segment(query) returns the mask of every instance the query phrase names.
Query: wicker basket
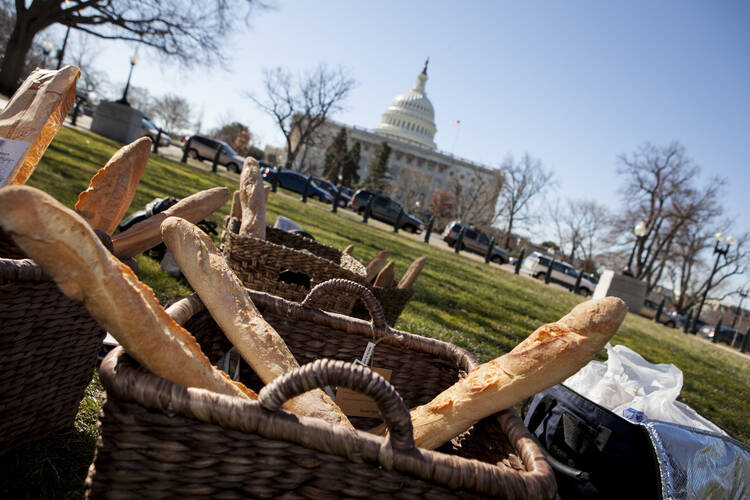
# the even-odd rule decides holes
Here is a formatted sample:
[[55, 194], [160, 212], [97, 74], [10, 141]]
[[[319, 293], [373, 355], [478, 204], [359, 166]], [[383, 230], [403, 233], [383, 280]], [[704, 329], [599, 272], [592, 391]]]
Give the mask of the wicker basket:
[[[483, 420], [466, 433], [435, 452], [412, 447], [411, 424], [405, 409], [428, 401], [477, 364], [468, 352], [449, 344], [389, 329], [371, 295], [364, 300], [374, 311], [372, 323], [320, 311], [308, 305], [333, 287], [343, 286], [350, 294], [369, 294], [364, 287], [336, 280], [315, 288], [303, 305], [249, 290], [252, 299], [285, 340], [300, 364], [323, 357], [349, 361], [360, 357], [368, 340], [380, 340], [374, 352], [373, 365], [393, 369], [391, 384], [404, 400], [367, 369], [350, 370], [338, 362], [316, 362], [262, 389], [260, 401], [245, 401], [199, 390], [189, 390], [150, 374], [118, 348], [106, 357], [99, 371], [108, 396], [100, 417], [100, 438], [86, 484], [88, 498], [193, 496], [231, 498], [441, 498], [552, 498], [556, 488], [554, 475], [520, 419], [511, 411], [504, 411]], [[313, 386], [329, 383], [366, 391], [377, 400], [392, 432], [388, 439], [288, 413], [277, 408], [286, 399]], [[209, 358], [214, 362], [231, 346], [194, 295], [170, 308], [170, 314], [196, 336]], [[257, 390], [262, 385], [253, 372], [243, 364], [240, 379]], [[370, 429], [379, 419], [350, 418], [357, 429]]]
[[[368, 286], [372, 293], [381, 305], [388, 325], [394, 326], [400, 315], [409, 301], [410, 301], [413, 295], [413, 289], [402, 289], [394, 287], [390, 287], [386, 288], [373, 286]], [[370, 318], [367, 309], [361, 301], [357, 301], [352, 311], [351, 315], [356, 318], [365, 319]]]
[[[250, 237], [241, 236], [232, 230], [236, 225], [236, 219], [227, 221], [227, 227], [222, 236], [222, 250], [229, 265], [245, 286], [254, 290], [265, 292], [296, 302], [301, 302], [313, 287], [327, 280], [338, 278], [364, 283], [366, 278], [366, 269], [362, 264], [349, 255], [337, 249], [291, 233], [268, 227], [265, 241]], [[342, 314], [350, 314], [357, 298], [338, 291], [331, 291], [318, 305], [321, 309]]]
[[[61, 293], [56, 284], [43, 274], [40, 267], [28, 259], [0, 258], [0, 455], [22, 444], [38, 440], [72, 425], [85, 389], [91, 379], [105, 334], [81, 303], [70, 300]], [[22, 256], [22, 252], [0, 234], [2, 255]]]

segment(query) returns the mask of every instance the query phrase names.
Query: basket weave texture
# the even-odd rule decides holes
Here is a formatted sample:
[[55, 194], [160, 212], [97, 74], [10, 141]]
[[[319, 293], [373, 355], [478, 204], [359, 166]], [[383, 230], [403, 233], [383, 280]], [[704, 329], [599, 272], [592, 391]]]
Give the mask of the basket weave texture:
[[[222, 236], [222, 250], [228, 264], [245, 286], [254, 290], [265, 292], [296, 302], [302, 301], [312, 288], [321, 283], [331, 279], [344, 279], [364, 284], [366, 277], [366, 269], [362, 264], [349, 255], [337, 249], [291, 233], [269, 227], [266, 230], [266, 240], [237, 235], [232, 229], [237, 228], [237, 220], [228, 219], [227, 227]], [[349, 315], [357, 298], [338, 291], [331, 291], [317, 306], [324, 310]], [[294, 274], [295, 280], [284, 277], [285, 273]]]
[[[259, 401], [245, 401], [200, 390], [187, 389], [160, 378], [140, 367], [120, 349], [112, 350], [99, 369], [108, 397], [100, 415], [100, 438], [86, 484], [88, 498], [145, 496], [157, 498], [176, 496], [283, 498], [552, 498], [556, 488], [552, 471], [516, 414], [508, 410], [484, 419], [463, 435], [435, 451], [414, 448], [407, 408], [427, 402], [477, 364], [471, 354], [450, 344], [388, 329], [381, 313], [375, 311], [373, 323], [324, 312], [306, 304], [299, 304], [249, 289], [251, 298], [286, 342], [301, 365], [322, 357], [349, 361], [360, 358], [368, 340], [381, 339], [374, 351], [373, 366], [393, 369], [391, 384], [404, 400], [381, 406], [393, 434], [387, 439], [274, 409], [297, 392], [278, 397], [279, 386], [312, 386], [331, 382], [317, 370], [322, 363], [304, 366], [292, 376], [304, 375], [303, 382], [278, 379], [262, 390]], [[196, 336], [206, 354], [215, 363], [231, 346], [196, 296], [191, 296], [170, 308], [170, 314]], [[249, 367], [243, 363], [240, 379], [257, 390], [263, 385]], [[369, 429], [380, 421], [376, 419], [350, 418], [356, 429]], [[378, 382], [358, 380], [353, 386], [384, 392]], [[335, 384], [348, 385], [340, 379], [333, 379]], [[392, 416], [395, 407], [404, 409]]]
[[[394, 326], [400, 315], [412, 297], [414, 292], [412, 288], [406, 289], [391, 287], [386, 288], [369, 285], [368, 287], [378, 301], [382, 306], [386, 321], [388, 325]], [[352, 311], [351, 315], [356, 318], [365, 319], [370, 318], [367, 309], [361, 301], [357, 301]]]
[[[40, 267], [28, 259], [0, 258], [0, 455], [24, 444], [44, 438], [72, 425], [85, 389], [91, 379], [105, 334], [81, 303], [70, 300], [61, 293], [56, 284], [43, 274]], [[21, 256], [24, 254], [7, 239], [0, 248], [7, 255]]]

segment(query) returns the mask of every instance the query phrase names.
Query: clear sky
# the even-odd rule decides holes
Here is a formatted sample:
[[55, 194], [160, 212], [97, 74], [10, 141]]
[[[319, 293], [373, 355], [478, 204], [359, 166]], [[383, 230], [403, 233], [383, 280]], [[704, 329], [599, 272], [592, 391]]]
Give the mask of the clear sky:
[[[261, 70], [279, 65], [297, 71], [323, 63], [348, 67], [359, 83], [347, 102], [347, 109], [333, 118], [346, 123], [372, 128], [395, 95], [411, 88], [427, 56], [431, 57], [426, 91], [436, 110], [437, 147], [496, 168], [506, 154], [530, 153], [554, 171], [558, 184], [553, 196], [595, 199], [614, 209], [621, 205], [615, 159], [648, 140], [661, 146], [678, 139], [703, 171], [702, 180], [717, 174], [730, 179], [726, 192], [726, 211], [735, 221], [734, 233], [750, 230], [747, 214], [750, 191], [750, 1], [697, 2], [689, 1], [474, 1], [470, 2], [400, 1], [305, 1], [277, 0], [277, 9], [254, 15], [249, 28], [228, 38], [231, 57], [230, 71], [213, 70], [179, 71], [144, 53], [133, 75], [132, 84], [149, 88], [152, 94], [174, 92], [187, 96], [196, 111], [203, 110], [204, 124], [210, 128], [226, 118], [247, 123], [261, 145], [283, 143], [272, 122], [253, 106], [243, 93], [261, 91]], [[125, 81], [131, 47], [101, 42], [97, 65], [108, 71], [111, 81]], [[461, 120], [460, 128], [450, 126], [451, 120]]]

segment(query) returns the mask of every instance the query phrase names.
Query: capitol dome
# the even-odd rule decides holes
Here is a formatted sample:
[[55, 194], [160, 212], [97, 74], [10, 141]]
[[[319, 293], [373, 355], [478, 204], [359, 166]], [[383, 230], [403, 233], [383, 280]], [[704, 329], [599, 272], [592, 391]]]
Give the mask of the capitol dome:
[[427, 61], [423, 70], [418, 76], [415, 86], [410, 90], [395, 97], [391, 104], [383, 114], [380, 123], [372, 131], [378, 134], [391, 137], [432, 150], [437, 149], [434, 139], [436, 128], [434, 118], [434, 109], [425, 92], [425, 84], [427, 80]]

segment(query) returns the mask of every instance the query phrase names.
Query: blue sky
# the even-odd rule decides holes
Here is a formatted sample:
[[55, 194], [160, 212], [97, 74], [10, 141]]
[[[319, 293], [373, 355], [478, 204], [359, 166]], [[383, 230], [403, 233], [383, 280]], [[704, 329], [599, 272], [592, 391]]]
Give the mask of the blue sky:
[[[750, 230], [746, 198], [750, 190], [750, 135], [747, 122], [750, 115], [750, 2], [629, 1], [421, 2], [277, 1], [277, 8], [252, 17], [250, 27], [229, 37], [230, 71], [217, 70], [188, 72], [167, 66], [145, 52], [133, 75], [133, 84], [148, 87], [153, 94], [176, 92], [188, 97], [197, 111], [203, 108], [204, 124], [211, 128], [224, 118], [246, 122], [262, 144], [282, 144], [273, 124], [244, 97], [245, 92], [260, 92], [261, 69], [280, 65], [297, 71], [323, 63], [348, 67], [359, 84], [335, 120], [367, 127], [374, 126], [394, 96], [410, 88], [428, 55], [430, 60], [427, 94], [435, 106], [438, 148], [496, 167], [506, 155], [529, 153], [555, 172], [558, 187], [552, 196], [595, 199], [615, 210], [621, 204], [615, 158], [647, 141], [662, 145], [678, 139], [703, 171], [701, 180], [715, 174], [731, 179], [726, 192], [726, 211], [735, 221], [734, 233]], [[97, 65], [105, 69], [112, 81], [125, 81], [131, 47], [103, 42]], [[449, 125], [455, 119], [462, 120], [460, 130]]]

